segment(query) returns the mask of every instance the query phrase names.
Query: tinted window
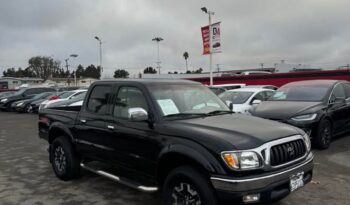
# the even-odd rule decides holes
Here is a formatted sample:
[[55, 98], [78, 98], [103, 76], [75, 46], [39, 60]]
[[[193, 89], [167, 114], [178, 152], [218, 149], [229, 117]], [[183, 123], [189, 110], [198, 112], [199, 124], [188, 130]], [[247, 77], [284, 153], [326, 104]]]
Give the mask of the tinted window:
[[102, 85], [98, 85], [94, 87], [90, 95], [88, 100], [87, 107], [88, 111], [93, 112], [99, 114], [106, 114], [107, 107], [107, 103], [111, 92], [111, 87], [109, 86]]
[[228, 101], [233, 103], [234, 104], [242, 104], [244, 103], [252, 96], [253, 92], [235, 92], [230, 91], [223, 93], [218, 96], [225, 102]]
[[128, 109], [131, 108], [142, 108], [148, 112], [148, 105], [142, 91], [137, 88], [133, 87], [122, 87], [119, 91], [118, 93], [116, 102], [113, 113], [118, 118], [127, 119], [128, 117]]
[[331, 103], [335, 101], [337, 97], [338, 98], [342, 98], [345, 99], [345, 92], [343, 86], [341, 84], [337, 84], [339, 85], [336, 85], [332, 92], [330, 99], [330, 101]]
[[24, 92], [24, 94], [29, 95], [31, 95], [36, 94], [40, 92], [40, 90], [36, 88], [31, 88], [33, 89], [29, 89]]
[[346, 98], [350, 98], [350, 84], [349, 83], [345, 83], [343, 84], [346, 96]]

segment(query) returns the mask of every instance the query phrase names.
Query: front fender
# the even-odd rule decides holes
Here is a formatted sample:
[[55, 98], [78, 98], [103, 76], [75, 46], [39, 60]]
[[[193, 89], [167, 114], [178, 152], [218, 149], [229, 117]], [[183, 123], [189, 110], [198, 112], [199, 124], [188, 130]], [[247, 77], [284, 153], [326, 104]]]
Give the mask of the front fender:
[[208, 171], [208, 172], [213, 173], [222, 174], [226, 174], [226, 172], [218, 161], [208, 150], [201, 146], [196, 144], [189, 145], [177, 144], [173, 144], [168, 146], [167, 146], [160, 152], [159, 157], [159, 161], [161, 160], [168, 155], [173, 154], [178, 154], [189, 158], [195, 161]]

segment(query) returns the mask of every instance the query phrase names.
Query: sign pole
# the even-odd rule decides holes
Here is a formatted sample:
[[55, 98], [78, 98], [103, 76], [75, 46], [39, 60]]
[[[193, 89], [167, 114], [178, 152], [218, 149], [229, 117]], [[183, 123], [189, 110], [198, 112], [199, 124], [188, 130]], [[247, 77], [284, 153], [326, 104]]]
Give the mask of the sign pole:
[[208, 12], [209, 16], [209, 40], [210, 38], [209, 42], [210, 46], [209, 44], [209, 49], [210, 61], [209, 59], [210, 63], [209, 61], [210, 66], [209, 64], [210, 68], [209, 67], [210, 71], [210, 85], [213, 85], [213, 80], [212, 65], [212, 34], [211, 19], [211, 12]]

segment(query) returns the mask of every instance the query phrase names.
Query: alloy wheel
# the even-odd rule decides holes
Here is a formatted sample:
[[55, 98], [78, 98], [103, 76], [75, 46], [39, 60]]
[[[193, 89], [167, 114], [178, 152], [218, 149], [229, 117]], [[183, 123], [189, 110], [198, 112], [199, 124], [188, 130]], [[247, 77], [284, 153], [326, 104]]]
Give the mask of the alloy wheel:
[[202, 205], [200, 197], [198, 193], [194, 187], [187, 183], [181, 182], [174, 186], [172, 193], [172, 204], [175, 205]]
[[326, 145], [330, 143], [331, 139], [331, 127], [329, 122], [327, 120], [327, 123], [326, 121], [322, 130], [322, 132], [321, 139], [323, 144]]
[[66, 168], [66, 156], [64, 151], [62, 147], [61, 146], [57, 146], [54, 152], [54, 163], [56, 168], [58, 172], [63, 173], [65, 172]]

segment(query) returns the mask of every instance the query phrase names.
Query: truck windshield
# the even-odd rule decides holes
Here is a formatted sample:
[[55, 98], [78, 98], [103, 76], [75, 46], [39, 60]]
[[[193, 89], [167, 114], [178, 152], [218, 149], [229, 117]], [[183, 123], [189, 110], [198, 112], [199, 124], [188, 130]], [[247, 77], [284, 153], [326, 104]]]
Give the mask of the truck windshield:
[[206, 114], [211, 113], [230, 112], [229, 108], [211, 91], [206, 87], [201, 85], [191, 84], [186, 84], [182, 85], [176, 84], [172, 85], [164, 85], [150, 86], [151, 93], [156, 102], [160, 108], [162, 112], [162, 116], [176, 116], [193, 115]]

